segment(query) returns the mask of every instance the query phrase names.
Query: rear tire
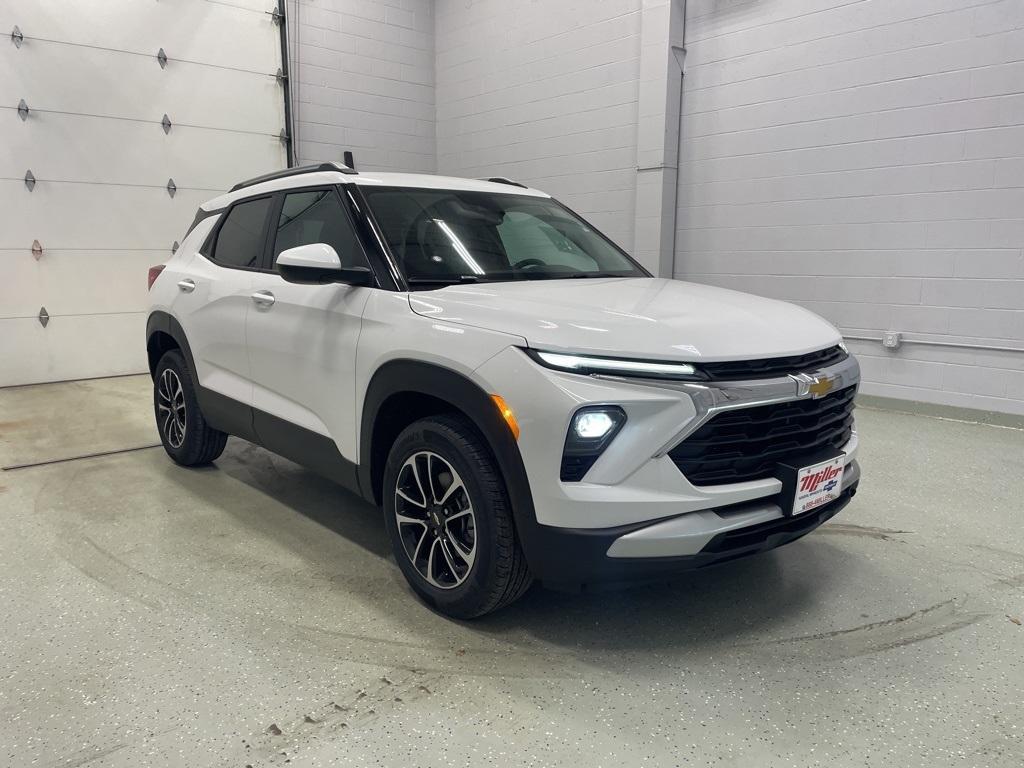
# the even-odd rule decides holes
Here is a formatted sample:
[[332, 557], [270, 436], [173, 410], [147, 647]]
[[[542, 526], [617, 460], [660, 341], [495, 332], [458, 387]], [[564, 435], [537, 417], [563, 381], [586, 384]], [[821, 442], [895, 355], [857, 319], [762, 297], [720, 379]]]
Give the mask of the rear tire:
[[228, 435], [208, 425], [198, 405], [193, 377], [183, 356], [179, 350], [170, 350], [161, 357], [154, 374], [154, 410], [159, 434], [166, 453], [177, 463], [184, 466], [198, 466], [208, 464], [220, 456], [225, 447]]
[[481, 436], [470, 422], [457, 416], [436, 416], [410, 424], [397, 438], [387, 460], [382, 493], [386, 524], [397, 563], [413, 590], [437, 611], [462, 620], [477, 617], [510, 604], [526, 592], [533, 581], [517, 538], [506, 488], [496, 465]]

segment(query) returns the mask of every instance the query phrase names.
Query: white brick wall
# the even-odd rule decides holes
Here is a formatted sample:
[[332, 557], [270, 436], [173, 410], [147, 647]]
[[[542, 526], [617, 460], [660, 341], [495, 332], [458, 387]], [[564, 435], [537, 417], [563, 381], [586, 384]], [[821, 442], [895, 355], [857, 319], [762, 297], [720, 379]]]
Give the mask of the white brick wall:
[[296, 154], [299, 163], [340, 160], [345, 149], [353, 150], [358, 167], [372, 170], [435, 171], [434, 94], [434, 29], [433, 0], [292, 0], [290, 9], [293, 99], [297, 102], [295, 112]]
[[[786, 0], [688, 0], [675, 272], [678, 276], [798, 302], [824, 315], [850, 334], [877, 337], [885, 330], [901, 331], [910, 339], [1024, 348], [1024, 0]], [[908, 344], [894, 354], [871, 342], [852, 342], [863, 364], [866, 392], [960, 406], [1024, 413], [1024, 352], [992, 352]]]
[[437, 162], [440, 173], [464, 176], [504, 175], [544, 189], [594, 222], [601, 230], [628, 249], [633, 244], [636, 185], [636, 130], [639, 68], [640, 0], [436, 0]]
[[[902, 331], [909, 340], [1024, 347], [1024, 0], [687, 0], [674, 275], [802, 303], [833, 321], [850, 335], [878, 337], [885, 330]], [[588, 217], [619, 243], [656, 261], [657, 242], [637, 223], [660, 217], [659, 210], [637, 211], [638, 123], [650, 127], [640, 114], [642, 23], [664, 0], [301, 0], [290, 16], [297, 38], [297, 132], [299, 162], [334, 159], [352, 148], [361, 168], [434, 171], [463, 176], [506, 175], [546, 189]], [[1024, 413], [1024, 354], [908, 344], [893, 354], [873, 342], [851, 342], [863, 362], [866, 392], [968, 407]]]

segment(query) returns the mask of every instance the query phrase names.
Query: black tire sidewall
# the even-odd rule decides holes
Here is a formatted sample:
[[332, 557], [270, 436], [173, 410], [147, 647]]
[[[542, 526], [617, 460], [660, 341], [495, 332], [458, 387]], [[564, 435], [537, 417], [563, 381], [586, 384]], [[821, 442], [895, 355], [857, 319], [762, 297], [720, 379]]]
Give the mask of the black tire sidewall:
[[[429, 419], [414, 423], [400, 434], [390, 453], [385, 471], [382, 495], [386, 526], [391, 539], [396, 561], [412, 587], [425, 601], [447, 615], [464, 618], [471, 618], [489, 610], [485, 605], [496, 577], [496, 538], [495, 514], [508, 514], [509, 507], [503, 483], [492, 459], [482, 447], [484, 442], [466, 425], [452, 425], [446, 420]], [[410, 455], [425, 450], [432, 451], [448, 461], [464, 481], [475, 515], [476, 541], [477, 551], [475, 561], [466, 581], [451, 589], [440, 589], [429, 584], [410, 561], [399, 535], [395, 512], [395, 488], [401, 467]], [[464, 451], [463, 441], [472, 443], [482, 461], [478, 461]], [[502, 510], [496, 510], [495, 505], [504, 505]]]
[[[199, 407], [192, 378], [186, 362], [180, 351], [172, 350], [164, 354], [157, 365], [154, 377], [153, 403], [158, 432], [165, 451], [177, 463], [189, 466], [199, 463], [206, 449], [205, 440], [209, 431]], [[168, 367], [176, 374], [182, 386], [186, 412], [185, 417], [186, 429], [185, 438], [181, 446], [176, 448], [169, 443], [161, 425], [161, 418], [158, 406], [158, 389], [161, 375]]]

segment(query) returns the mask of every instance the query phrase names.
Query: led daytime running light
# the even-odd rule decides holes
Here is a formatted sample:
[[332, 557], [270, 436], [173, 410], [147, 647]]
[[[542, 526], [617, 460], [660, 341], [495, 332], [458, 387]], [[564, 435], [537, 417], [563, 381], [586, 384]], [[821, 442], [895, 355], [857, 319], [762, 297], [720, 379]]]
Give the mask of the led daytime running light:
[[646, 374], [666, 376], [692, 376], [696, 374], [696, 367], [686, 363], [666, 363], [608, 358], [601, 358], [537, 351], [536, 356], [552, 367], [576, 371], [583, 370], [616, 373]]

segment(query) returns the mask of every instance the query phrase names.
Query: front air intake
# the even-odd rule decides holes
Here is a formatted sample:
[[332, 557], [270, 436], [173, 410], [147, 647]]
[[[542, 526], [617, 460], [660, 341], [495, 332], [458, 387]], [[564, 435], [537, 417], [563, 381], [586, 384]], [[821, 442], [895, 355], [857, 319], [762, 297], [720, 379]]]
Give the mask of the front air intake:
[[824, 449], [840, 449], [852, 436], [855, 385], [818, 399], [807, 399], [725, 411], [717, 414], [672, 449], [668, 455], [693, 485], [714, 485], [750, 481], [774, 476], [778, 462], [797, 463], [805, 456], [813, 457]]

